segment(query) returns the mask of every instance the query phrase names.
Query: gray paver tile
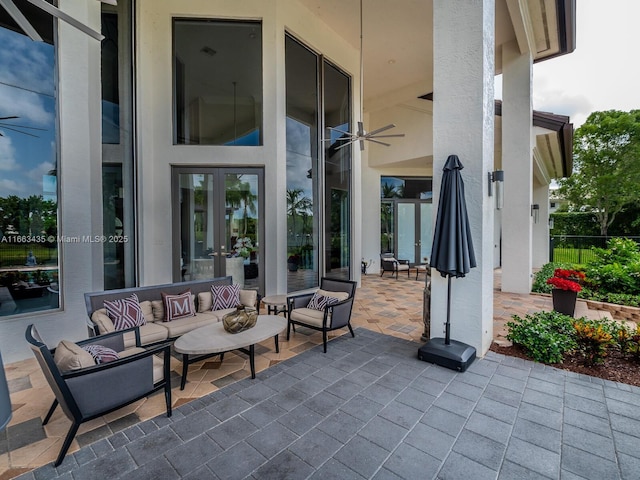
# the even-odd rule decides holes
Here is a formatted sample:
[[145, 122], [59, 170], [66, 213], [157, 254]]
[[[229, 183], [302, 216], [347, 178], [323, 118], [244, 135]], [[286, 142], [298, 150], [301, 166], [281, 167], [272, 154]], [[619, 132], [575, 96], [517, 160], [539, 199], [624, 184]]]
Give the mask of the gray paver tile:
[[507, 376], [496, 374], [490, 379], [490, 384], [507, 390], [511, 390], [519, 393], [523, 393], [526, 385], [526, 381], [522, 380], [515, 379]]
[[512, 407], [518, 407], [522, 400], [523, 394], [512, 390], [507, 390], [503, 388], [499, 387], [495, 385], [488, 385], [484, 391], [482, 397], [496, 401]]
[[445, 393], [451, 394], [465, 399], [473, 402], [477, 402], [484, 392], [483, 388], [473, 386], [469, 384], [461, 382], [458, 378], [449, 384], [446, 388]]
[[590, 415], [590, 414], [565, 407], [563, 420], [565, 425], [571, 425], [603, 436], [610, 437], [612, 435], [610, 419]]
[[458, 480], [463, 479], [486, 480], [495, 480], [497, 476], [498, 472], [490, 469], [456, 452], [452, 452], [446, 460], [438, 474], [437, 478], [444, 480]]
[[518, 414], [518, 409], [516, 408], [486, 397], [482, 397], [478, 402], [474, 411], [511, 424], [515, 422], [516, 417]]
[[270, 458], [286, 448], [300, 437], [278, 422], [273, 422], [255, 433], [246, 440], [246, 443], [250, 445], [262, 454], [265, 458]]
[[553, 396], [548, 394], [531, 389], [526, 388], [521, 401], [536, 405], [557, 412], [562, 412], [564, 407], [564, 401], [562, 397]]
[[388, 451], [392, 451], [408, 433], [408, 430], [379, 416], [378, 416], [365, 425], [357, 434], [367, 439]]
[[382, 464], [388, 456], [389, 452], [381, 447], [360, 436], [357, 435], [341, 448], [334, 457], [334, 458], [366, 478], [368, 478], [374, 474], [380, 464]]
[[183, 478], [172, 468], [172, 465], [163, 457], [158, 457], [139, 468], [131, 472], [128, 472], [125, 477], [128, 480], [146, 480], [155, 478], [156, 479], [171, 480]]
[[340, 407], [340, 410], [345, 412], [363, 421], [368, 421], [376, 415], [385, 407], [381, 403], [365, 397], [361, 395], [358, 395]]
[[512, 437], [510, 441], [506, 452], [505, 459], [523, 467], [534, 471], [550, 478], [558, 478], [560, 471], [560, 463], [561, 459], [559, 453], [550, 451], [519, 439]]
[[125, 447], [138, 465], [142, 465], [155, 458], [163, 454], [164, 452], [184, 443], [174, 431], [169, 428], [162, 428], [131, 443]]
[[636, 420], [640, 420], [640, 412], [637, 404], [635, 405], [617, 400], [613, 399], [606, 399], [606, 405], [609, 412], [615, 414], [620, 415]]
[[456, 436], [462, 428], [466, 419], [463, 417], [437, 407], [432, 406], [422, 418], [421, 423], [431, 426], [448, 434]]
[[[402, 445], [394, 451], [384, 464], [384, 468], [388, 470], [402, 479], [424, 479], [433, 478], [440, 466], [441, 461], [427, 454], [422, 450], [413, 447], [409, 445]], [[381, 472], [378, 479], [389, 478]]]
[[323, 416], [303, 405], [301, 405], [288, 413], [280, 417], [277, 421], [298, 435], [302, 435], [312, 428], [322, 420]]
[[546, 380], [535, 378], [532, 375], [527, 382], [527, 389], [531, 389], [553, 396], [560, 397], [564, 397], [564, 380], [561, 384], [556, 383]]
[[550, 477], [547, 477], [519, 465], [509, 461], [504, 461], [498, 476], [498, 480], [550, 480]]
[[313, 467], [306, 463], [291, 452], [285, 451], [273, 458], [257, 469], [254, 477], [262, 480], [291, 479], [304, 479], [310, 476], [313, 472]]
[[614, 480], [620, 478], [619, 471], [616, 463], [606, 460], [591, 453], [583, 451], [567, 445], [563, 445], [562, 450], [562, 469], [578, 474], [586, 479], [599, 480], [605, 479], [610, 480]]
[[212, 429], [206, 430], [207, 435], [225, 450], [237, 443], [247, 438], [257, 430], [256, 426], [251, 423], [240, 416], [236, 416], [224, 422]]
[[640, 459], [637, 455], [637, 450], [635, 455], [629, 455], [622, 453], [618, 455], [618, 461], [620, 469], [621, 474], [621, 478], [625, 480], [632, 480], [638, 478], [638, 472], [640, 472]]
[[396, 399], [384, 408], [379, 414], [379, 416], [388, 420], [404, 428], [408, 429], [417, 423], [422, 416], [424, 412], [407, 405], [401, 403]]
[[351, 415], [343, 411], [338, 411], [320, 423], [317, 428], [333, 437], [341, 442], [346, 443], [351, 438], [364, 426], [366, 422]]
[[613, 438], [599, 435], [571, 425], [565, 425], [563, 429], [563, 437], [562, 441], [563, 445], [573, 447], [590, 452], [607, 460], [615, 457], [615, 448]]
[[261, 428], [275, 420], [287, 412], [269, 400], [266, 401], [262, 402], [250, 409], [242, 413], [241, 416], [259, 428]]
[[623, 416], [615, 414], [611, 414], [609, 417], [611, 425], [613, 431], [619, 431], [630, 435], [635, 436], [640, 438], [640, 420], [636, 420]]
[[620, 432], [614, 431], [613, 436], [615, 443], [615, 448], [618, 453], [623, 453], [640, 458], [640, 438], [633, 436]]
[[259, 452], [245, 442], [240, 442], [234, 449], [232, 455], [221, 454], [207, 462], [207, 467], [214, 472], [220, 478], [226, 480], [232, 480], [241, 479], [245, 477], [265, 462], [266, 460]]
[[562, 427], [562, 414], [558, 412], [550, 411], [536, 405], [526, 403], [522, 403], [518, 412], [518, 418], [522, 418], [560, 431]]
[[469, 418], [464, 428], [503, 444], [507, 445], [512, 429], [512, 425], [477, 412], [473, 412]]
[[346, 402], [343, 399], [328, 392], [324, 391], [315, 395], [302, 404], [324, 417], [326, 417]]
[[434, 401], [433, 406], [438, 407], [461, 416], [466, 418], [470, 415], [476, 403], [461, 397], [444, 392], [441, 396]]
[[362, 480], [365, 478], [342, 463], [334, 459], [331, 459], [318, 469], [311, 478], [313, 480]]
[[103, 480], [109, 478], [117, 478], [124, 475], [129, 475], [136, 467], [136, 463], [125, 449], [119, 449], [87, 464], [81, 466], [74, 470], [73, 475], [76, 478], [86, 480]]
[[187, 474], [203, 465], [209, 459], [219, 454], [223, 449], [205, 434], [201, 434], [193, 439], [165, 453], [166, 458], [174, 469], [182, 476]]
[[425, 412], [430, 407], [437, 397], [428, 394], [419, 390], [412, 388], [406, 388], [396, 397], [395, 401], [408, 405], [420, 411]]
[[279, 407], [287, 411], [290, 411], [297, 407], [309, 398], [311, 397], [311, 394], [304, 392], [293, 387], [291, 387], [271, 397], [270, 400]]
[[565, 407], [571, 408], [580, 411], [605, 418], [607, 418], [608, 414], [607, 406], [604, 401], [594, 401], [580, 396], [569, 394], [565, 394]]
[[562, 432], [522, 418], [518, 418], [513, 429], [512, 436], [519, 439], [554, 452], [559, 452], [563, 437]]
[[288, 447], [288, 450], [296, 455], [305, 462], [310, 465], [317, 468], [329, 459], [342, 447], [342, 443], [318, 429], [315, 429], [308, 432]]
[[417, 424], [405, 438], [402, 445], [398, 448], [404, 448], [404, 444], [411, 445], [440, 460], [444, 460], [451, 450], [457, 438], [434, 428], [423, 424]]
[[218, 419], [205, 410], [201, 410], [192, 414], [185, 418], [177, 422], [173, 423], [170, 427], [182, 440], [187, 441], [205, 431], [212, 428], [220, 423]]
[[494, 471], [498, 471], [506, 449], [506, 445], [501, 443], [496, 442], [488, 438], [475, 433], [467, 429], [463, 429], [460, 435], [457, 439], [453, 447], [453, 451], [458, 453], [485, 466]]

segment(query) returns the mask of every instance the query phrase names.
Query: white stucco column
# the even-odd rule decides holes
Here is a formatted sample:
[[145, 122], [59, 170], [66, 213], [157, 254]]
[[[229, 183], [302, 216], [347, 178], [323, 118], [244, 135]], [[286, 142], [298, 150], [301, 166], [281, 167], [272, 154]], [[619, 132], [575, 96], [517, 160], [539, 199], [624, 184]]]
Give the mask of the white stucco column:
[[[433, 172], [434, 176], [434, 212], [437, 207], [444, 164], [449, 154], [457, 154], [465, 168], [461, 172], [465, 184], [467, 205], [477, 265], [465, 278], [452, 280], [451, 323], [451, 338], [476, 347], [478, 355], [484, 355], [490, 346], [493, 330], [493, 198], [487, 197], [487, 173], [493, 170], [494, 144], [495, 0], [480, 0], [472, 2], [452, 2], [445, 0], [433, 0], [434, 42]], [[447, 308], [447, 281], [434, 271], [432, 284], [431, 309], [431, 337], [443, 337]]]
[[503, 46], [502, 54], [503, 70], [502, 139], [502, 163], [505, 174], [504, 189], [504, 207], [502, 213], [502, 292], [529, 293], [531, 285], [532, 257], [532, 226], [533, 220], [531, 215], [533, 174], [532, 151], [534, 140], [532, 125], [532, 59], [530, 53], [520, 54], [517, 43], [513, 41]]
[[539, 268], [549, 262], [549, 184], [539, 185], [534, 185], [533, 194], [533, 203], [539, 206], [537, 223], [534, 222], [532, 230], [532, 268]]

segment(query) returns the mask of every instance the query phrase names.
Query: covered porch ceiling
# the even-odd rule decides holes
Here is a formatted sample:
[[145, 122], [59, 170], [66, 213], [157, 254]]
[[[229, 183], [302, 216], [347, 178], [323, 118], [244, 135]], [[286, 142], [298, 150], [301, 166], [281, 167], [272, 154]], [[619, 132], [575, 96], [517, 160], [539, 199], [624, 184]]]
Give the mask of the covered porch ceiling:
[[[393, 92], [404, 91], [409, 98], [433, 91], [433, 0], [363, 0], [364, 105], [365, 109], [376, 99]], [[496, 74], [501, 73], [501, 46], [513, 40], [517, 41], [521, 52], [531, 51], [535, 62], [574, 51], [575, 0], [496, 0]], [[359, 0], [300, 0], [309, 10], [319, 17], [332, 29], [358, 50], [360, 42]]]

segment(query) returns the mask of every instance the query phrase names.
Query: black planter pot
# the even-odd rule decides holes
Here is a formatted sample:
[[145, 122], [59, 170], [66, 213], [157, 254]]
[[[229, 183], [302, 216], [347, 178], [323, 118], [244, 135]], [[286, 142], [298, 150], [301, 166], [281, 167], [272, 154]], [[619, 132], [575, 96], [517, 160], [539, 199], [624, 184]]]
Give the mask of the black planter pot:
[[553, 309], [558, 312], [572, 317], [574, 316], [576, 303], [577, 299], [577, 292], [569, 290], [565, 290], [559, 289], [554, 288], [552, 291]]

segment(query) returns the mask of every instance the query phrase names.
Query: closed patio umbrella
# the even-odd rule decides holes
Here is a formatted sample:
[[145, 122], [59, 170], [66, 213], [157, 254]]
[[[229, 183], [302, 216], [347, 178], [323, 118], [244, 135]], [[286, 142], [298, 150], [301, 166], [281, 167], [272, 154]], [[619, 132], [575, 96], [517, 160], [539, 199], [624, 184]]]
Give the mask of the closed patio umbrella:
[[431, 256], [431, 267], [435, 268], [443, 277], [447, 277], [448, 286], [447, 297], [447, 313], [445, 331], [445, 338], [432, 338], [419, 350], [418, 357], [423, 360], [447, 367], [463, 371], [475, 360], [476, 353], [474, 348], [461, 342], [450, 340], [451, 281], [451, 277], [462, 278], [476, 265], [464, 193], [464, 184], [460, 171], [464, 168], [457, 155], [450, 155], [444, 165]]

